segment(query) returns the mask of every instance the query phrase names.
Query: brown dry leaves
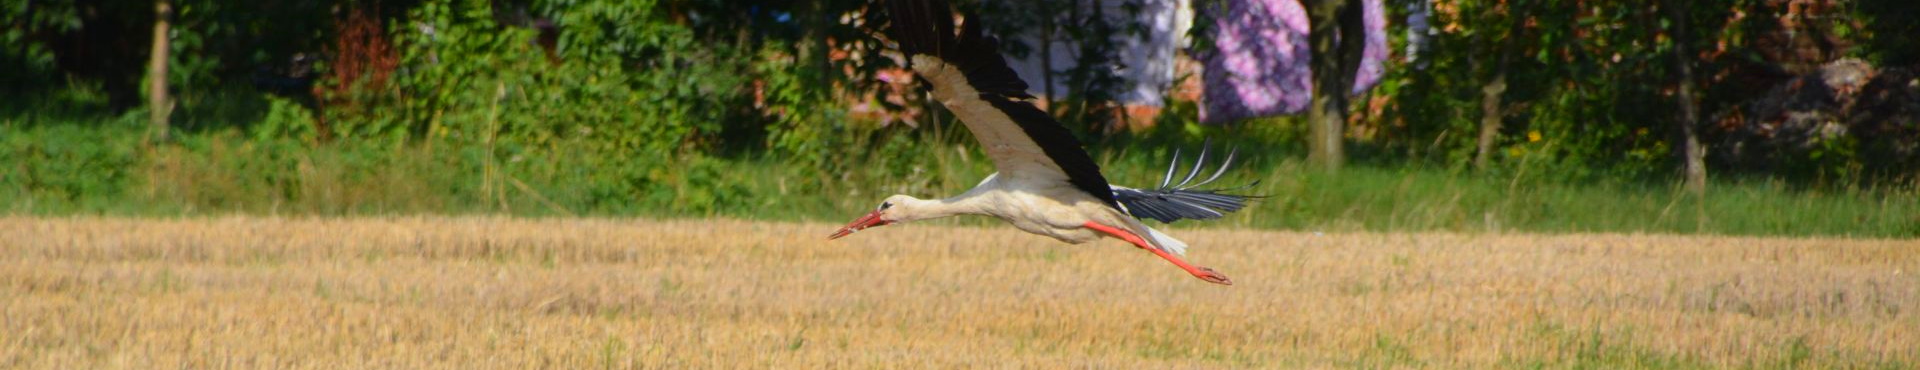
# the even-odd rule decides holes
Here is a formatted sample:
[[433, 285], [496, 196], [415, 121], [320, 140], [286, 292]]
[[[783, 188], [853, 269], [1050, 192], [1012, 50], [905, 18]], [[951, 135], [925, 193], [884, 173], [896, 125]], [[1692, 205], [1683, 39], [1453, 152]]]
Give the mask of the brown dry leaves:
[[1195, 280], [1151, 255], [1113, 241], [1070, 246], [1002, 227], [889, 226], [826, 243], [835, 225], [686, 220], [427, 218], [373, 219], [228, 218], [172, 220], [0, 218], [0, 368], [431, 368], [940, 367], [1020, 364], [1042, 367], [1566, 367], [1915, 366], [1920, 359], [1920, 242], [1611, 235], [1314, 234], [1264, 231], [1175, 230], [1193, 246], [1191, 260], [1227, 273], [1240, 285], [1225, 288]]

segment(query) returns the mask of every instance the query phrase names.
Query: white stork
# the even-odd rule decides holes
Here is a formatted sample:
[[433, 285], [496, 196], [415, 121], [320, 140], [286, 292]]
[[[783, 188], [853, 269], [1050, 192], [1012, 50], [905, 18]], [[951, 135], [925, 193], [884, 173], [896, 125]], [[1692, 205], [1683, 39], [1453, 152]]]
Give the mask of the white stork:
[[870, 227], [960, 215], [985, 215], [999, 218], [1024, 231], [1076, 244], [1092, 241], [1104, 236], [1118, 238], [1155, 254], [1202, 280], [1230, 286], [1230, 278], [1209, 268], [1191, 265], [1179, 257], [1186, 250], [1186, 244], [1143, 224], [1136, 216], [1167, 222], [1182, 219], [1213, 219], [1242, 208], [1247, 197], [1195, 189], [1219, 178], [1231, 164], [1233, 153], [1209, 179], [1189, 185], [1205, 163], [1206, 151], [1179, 184], [1170, 184], [1178, 164], [1178, 152], [1159, 189], [1146, 190], [1110, 185], [1075, 137], [1063, 126], [1032, 103], [1027, 84], [1017, 76], [997, 50], [997, 40], [983, 35], [978, 20], [968, 19], [956, 34], [952, 11], [944, 0], [893, 0], [888, 2], [892, 21], [889, 31], [911, 69], [932, 85], [932, 97], [954, 113], [982, 145], [998, 171], [967, 192], [950, 198], [925, 200], [903, 195], [890, 196], [872, 212], [852, 222], [828, 238], [836, 239]]

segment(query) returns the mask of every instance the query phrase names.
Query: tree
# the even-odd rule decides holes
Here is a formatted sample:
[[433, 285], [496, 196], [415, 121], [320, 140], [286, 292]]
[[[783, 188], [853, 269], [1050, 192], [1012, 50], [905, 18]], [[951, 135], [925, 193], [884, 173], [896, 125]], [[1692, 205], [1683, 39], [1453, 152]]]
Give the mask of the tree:
[[1357, 0], [1307, 0], [1305, 4], [1309, 13], [1310, 29], [1309, 41], [1312, 54], [1313, 91], [1308, 118], [1309, 162], [1328, 170], [1338, 170], [1344, 162], [1343, 135], [1349, 98], [1365, 47], [1364, 6]]
[[[1489, 33], [1484, 33], [1482, 39], [1497, 61], [1485, 72], [1492, 75], [1480, 89], [1482, 95], [1480, 132], [1477, 141], [1474, 168], [1484, 171], [1490, 167], [1504, 117], [1503, 101], [1508, 88], [1509, 70], [1518, 53], [1522, 38], [1527, 36], [1521, 22], [1528, 16], [1524, 0], [1517, 0], [1511, 3], [1490, 6], [1489, 13], [1501, 13], [1499, 8], [1504, 7], [1505, 28]], [[1474, 69], [1479, 69], [1480, 59], [1470, 56], [1474, 61]], [[1488, 19], [1497, 18], [1490, 15]]]
[[1688, 28], [1688, 23], [1690, 2], [1684, 1], [1666, 1], [1664, 5], [1670, 18], [1673, 40], [1673, 61], [1677, 86], [1678, 130], [1681, 137], [1681, 157], [1686, 188], [1696, 196], [1704, 195], [1706, 188], [1705, 150], [1697, 132], [1700, 121], [1699, 116], [1699, 102], [1696, 98], [1693, 74], [1693, 65], [1694, 57], [1688, 53], [1688, 43], [1692, 41], [1694, 36]]
[[168, 38], [173, 11], [171, 0], [156, 0], [155, 9], [155, 19], [152, 37], [152, 46], [148, 71], [148, 107], [150, 111], [150, 121], [153, 138], [158, 141], [167, 141], [169, 137], [168, 121], [172, 108], [168, 93], [169, 63], [171, 46]]

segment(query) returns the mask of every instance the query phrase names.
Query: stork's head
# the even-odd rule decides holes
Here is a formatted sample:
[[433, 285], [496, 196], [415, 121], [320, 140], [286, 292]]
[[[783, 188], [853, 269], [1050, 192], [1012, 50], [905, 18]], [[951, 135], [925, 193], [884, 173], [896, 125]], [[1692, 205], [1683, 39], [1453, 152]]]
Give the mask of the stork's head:
[[919, 206], [924, 202], [919, 199], [904, 195], [895, 195], [887, 198], [877, 206], [875, 210], [853, 221], [830, 236], [830, 240], [846, 236], [867, 228], [889, 225], [895, 223], [915, 220]]

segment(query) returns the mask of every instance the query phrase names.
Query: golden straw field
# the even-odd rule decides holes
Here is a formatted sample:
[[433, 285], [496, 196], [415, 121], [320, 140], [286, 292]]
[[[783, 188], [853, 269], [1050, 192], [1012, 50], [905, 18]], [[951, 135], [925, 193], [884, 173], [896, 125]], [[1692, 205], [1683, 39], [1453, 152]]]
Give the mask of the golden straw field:
[[937, 367], [1118, 368], [1915, 368], [1920, 359], [1920, 242], [1634, 235], [1540, 235], [1428, 233], [1331, 233], [1181, 229], [1172, 231], [1194, 246], [1188, 259], [1230, 275], [1238, 286], [1209, 285], [1117, 240], [1071, 246], [1003, 227], [904, 225], [873, 229], [830, 243], [823, 239], [839, 225], [723, 220], [537, 219], [426, 216], [346, 219], [245, 217], [184, 219], [0, 218], [0, 368], [112, 368], [860, 368]]

